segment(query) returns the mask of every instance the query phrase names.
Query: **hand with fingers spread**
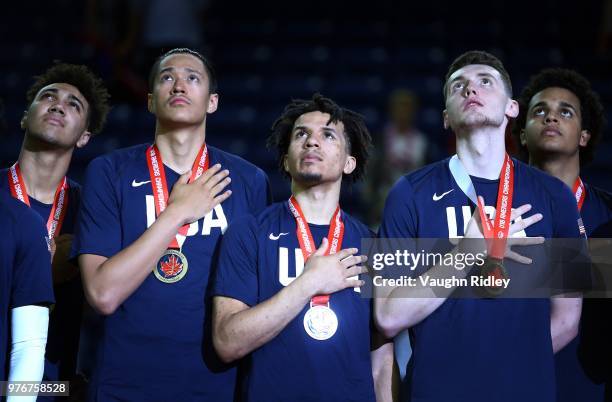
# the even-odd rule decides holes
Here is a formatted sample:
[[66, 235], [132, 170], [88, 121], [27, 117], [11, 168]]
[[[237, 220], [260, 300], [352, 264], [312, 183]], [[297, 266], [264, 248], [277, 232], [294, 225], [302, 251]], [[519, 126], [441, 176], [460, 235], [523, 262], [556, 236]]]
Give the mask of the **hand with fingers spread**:
[[355, 278], [351, 278], [368, 271], [362, 264], [368, 259], [363, 255], [357, 255], [359, 249], [355, 248], [344, 249], [335, 254], [325, 255], [329, 243], [327, 238], [324, 238], [319, 248], [309, 258], [305, 266], [304, 272], [300, 277], [306, 289], [314, 295], [321, 294], [331, 294], [347, 288], [360, 287], [366, 282]]
[[229, 185], [231, 181], [228, 170], [221, 170], [221, 164], [216, 164], [208, 169], [198, 178], [192, 182], [188, 182], [191, 175], [191, 170], [181, 176], [174, 186], [168, 201], [168, 208], [172, 208], [178, 210], [182, 219], [181, 225], [193, 222], [203, 217], [216, 206], [229, 198], [232, 192], [230, 190], [222, 191]]
[[[532, 207], [530, 204], [525, 204], [511, 211], [511, 224], [508, 232], [508, 236], [504, 258], [510, 259], [523, 264], [531, 264], [532, 260], [512, 250], [511, 246], [522, 246], [542, 244], [544, 241], [544, 237], [513, 237], [518, 233], [538, 222], [543, 218], [543, 214], [537, 213], [525, 218], [518, 220], [518, 218], [530, 211]], [[484, 239], [481, 219], [478, 209], [476, 209], [466, 228], [465, 235], [466, 239]], [[486, 248], [485, 242], [475, 242], [471, 240], [468, 242], [470, 249], [477, 249], [480, 251]], [[479, 196], [480, 201], [484, 206], [484, 199]], [[465, 243], [462, 248], [466, 248]]]

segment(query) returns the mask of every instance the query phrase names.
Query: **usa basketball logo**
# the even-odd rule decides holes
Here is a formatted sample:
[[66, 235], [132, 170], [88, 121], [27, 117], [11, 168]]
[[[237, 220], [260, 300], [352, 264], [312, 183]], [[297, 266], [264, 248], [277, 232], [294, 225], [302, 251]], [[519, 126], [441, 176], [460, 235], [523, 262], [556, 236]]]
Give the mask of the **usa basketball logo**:
[[186, 275], [188, 267], [187, 257], [178, 250], [172, 249], [168, 249], [161, 258], [160, 258], [153, 271], [157, 279], [165, 283], [173, 283], [181, 280]]

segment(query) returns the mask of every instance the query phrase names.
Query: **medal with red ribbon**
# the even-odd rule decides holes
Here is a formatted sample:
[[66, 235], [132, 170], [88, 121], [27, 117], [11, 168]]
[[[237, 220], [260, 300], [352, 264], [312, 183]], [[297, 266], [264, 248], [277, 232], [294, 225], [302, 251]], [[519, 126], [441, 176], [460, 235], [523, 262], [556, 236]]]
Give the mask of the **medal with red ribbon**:
[[586, 193], [585, 190], [585, 186], [580, 177], [577, 177], [575, 182], [573, 186], [573, 191], [578, 206], [578, 210], [580, 211], [584, 202]]
[[[338, 324], [338, 320], [336, 315], [330, 307], [330, 295], [315, 295], [310, 302], [310, 307], [304, 317], [304, 328], [308, 335], [317, 340], [326, 340], [332, 337], [337, 330]], [[304, 264], [316, 249], [313, 237], [307, 222], [297, 200], [292, 196], [288, 201], [288, 206], [296, 221], [296, 233], [303, 256]], [[334, 254], [341, 249], [344, 232], [344, 224], [341, 218], [341, 211], [339, 205], [335, 211], [331, 220], [328, 235], [329, 246], [324, 255]]]
[[503, 260], [511, 221], [510, 217], [513, 197], [514, 167], [512, 160], [506, 152], [500, 175], [500, 179], [498, 190], [495, 219], [493, 225], [485, 213], [484, 206], [481, 201], [477, 198], [479, 214], [483, 225], [483, 233], [488, 245], [488, 258], [486, 263], [482, 267], [482, 275], [489, 278], [493, 279], [491, 287], [487, 286], [485, 290], [492, 295], [499, 295], [503, 290], [503, 286], [496, 286], [497, 280], [507, 278], [507, 273], [503, 265]]
[[[59, 183], [55, 193], [51, 211], [46, 224], [49, 239], [55, 238], [60, 232], [66, 213], [69, 198], [67, 195], [69, 188], [68, 180], [65, 176]], [[8, 169], [8, 179], [11, 193], [13, 197], [30, 206], [30, 201], [27, 193], [25, 184], [21, 174], [18, 162], [16, 162]]]
[[[161, 281], [167, 283], [172, 283], [180, 281], [186, 274], [188, 267], [188, 261], [185, 255], [180, 251], [184, 242], [189, 228], [189, 224], [185, 224], [179, 230], [177, 234], [170, 243], [167, 250], [161, 257], [153, 270], [156, 277]], [[156, 145], [152, 144], [146, 151], [146, 156], [153, 192], [156, 215], [157, 218], [166, 208], [169, 196], [164, 166], [162, 160], [161, 155]], [[189, 181], [192, 182], [202, 175], [208, 169], [209, 161], [205, 142], [200, 149], [193, 164]]]

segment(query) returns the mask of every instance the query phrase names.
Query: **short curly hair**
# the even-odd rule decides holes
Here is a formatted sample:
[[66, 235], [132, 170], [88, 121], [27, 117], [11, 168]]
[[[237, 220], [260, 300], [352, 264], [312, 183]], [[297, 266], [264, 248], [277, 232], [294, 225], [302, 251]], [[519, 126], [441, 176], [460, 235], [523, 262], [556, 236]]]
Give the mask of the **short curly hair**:
[[586, 78], [574, 70], [559, 68], [551, 68], [543, 70], [530, 78], [529, 82], [522, 92], [518, 100], [519, 104], [519, 114], [514, 122], [512, 131], [518, 142], [521, 159], [528, 160], [527, 148], [520, 143], [520, 134], [526, 125], [529, 103], [536, 94], [548, 88], [556, 87], [563, 88], [573, 93], [580, 100], [581, 118], [581, 125], [583, 130], [588, 130], [591, 135], [590, 139], [586, 147], [580, 147], [579, 154], [581, 166], [593, 160], [595, 148], [601, 138], [606, 122], [604, 109], [598, 95], [593, 91], [589, 82]]
[[348, 177], [351, 182], [358, 181], [363, 177], [369, 157], [372, 144], [372, 139], [363, 117], [355, 112], [337, 105], [334, 101], [316, 92], [310, 100], [292, 100], [285, 108], [281, 116], [273, 123], [267, 143], [269, 149], [276, 149], [278, 158], [278, 165], [281, 172], [288, 177], [288, 173], [284, 169], [284, 159], [287, 154], [291, 140], [291, 133], [296, 120], [303, 114], [316, 111], [330, 115], [328, 123], [343, 122], [344, 130], [349, 154], [356, 158], [356, 168]]
[[87, 129], [94, 135], [102, 131], [110, 108], [109, 101], [110, 96], [102, 80], [93, 73], [89, 68], [84, 65], [79, 65], [57, 62], [42, 74], [34, 77], [35, 81], [29, 88], [26, 94], [26, 100], [29, 108], [32, 103], [41, 89], [51, 84], [58, 83], [64, 83], [69, 84], [77, 88], [85, 98], [89, 105], [87, 119]]
[[447, 98], [448, 82], [451, 75], [458, 70], [468, 65], [480, 64], [490, 66], [499, 72], [503, 81], [506, 90], [509, 97], [512, 97], [512, 93], [513, 91], [510, 77], [502, 62], [496, 57], [488, 52], [477, 50], [471, 50], [459, 55], [451, 64], [445, 76], [443, 90], [445, 99]]

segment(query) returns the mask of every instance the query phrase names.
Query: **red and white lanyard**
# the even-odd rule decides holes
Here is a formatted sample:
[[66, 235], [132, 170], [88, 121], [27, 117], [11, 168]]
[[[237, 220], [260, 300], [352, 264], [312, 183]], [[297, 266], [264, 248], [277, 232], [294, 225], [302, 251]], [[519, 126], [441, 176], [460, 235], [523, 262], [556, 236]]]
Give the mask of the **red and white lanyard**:
[[513, 196], [514, 168], [513, 162], [506, 152], [500, 175], [495, 217], [493, 226], [484, 211], [484, 206], [478, 198], [478, 207], [481, 220], [483, 223], [483, 233], [489, 244], [489, 255], [496, 259], [503, 260], [511, 221], [510, 220]]
[[[161, 155], [156, 145], [154, 144], [147, 149], [146, 154], [147, 161], [155, 203], [156, 218], [166, 209], [169, 195], [164, 166], [162, 160]], [[203, 144], [193, 164], [192, 170], [189, 182], [196, 180], [199, 177], [208, 169], [209, 161], [207, 157], [207, 149], [206, 144]], [[176, 235], [167, 247], [173, 249], [181, 249]], [[189, 224], [186, 224], [179, 228], [178, 234], [184, 238], [188, 232]]]
[[[288, 206], [296, 221], [296, 233], [305, 264], [311, 255], [316, 249], [313, 237], [299, 204], [295, 197], [293, 195], [288, 201]], [[341, 249], [344, 233], [344, 224], [341, 218], [341, 211], [338, 205], [331, 220], [328, 235], [329, 246], [324, 255], [334, 254]], [[328, 306], [330, 295], [316, 295], [311, 300], [311, 306], [320, 305]]]
[[[68, 180], [65, 176], [59, 183], [55, 193], [51, 211], [46, 224], [49, 238], [51, 239], [60, 233], [65, 216], [69, 199], [67, 195], [69, 188]], [[30, 207], [30, 201], [27, 193], [25, 184], [21, 174], [18, 162], [16, 162], [8, 169], [8, 178], [10, 189], [12, 196]]]
[[585, 190], [585, 186], [580, 177], [577, 177], [573, 187], [573, 191], [578, 206], [578, 210], [580, 211], [584, 202], [586, 194]]

